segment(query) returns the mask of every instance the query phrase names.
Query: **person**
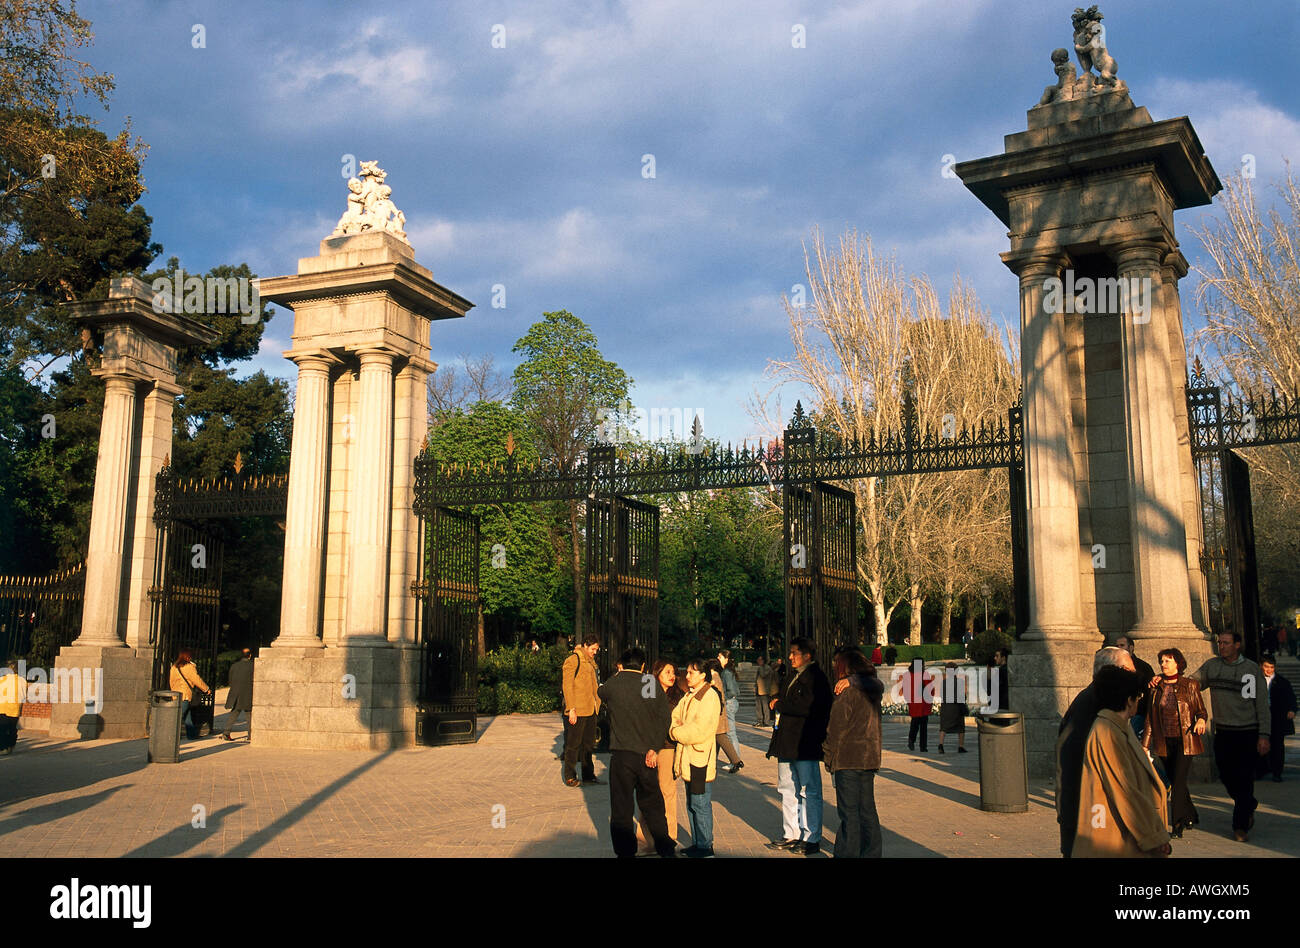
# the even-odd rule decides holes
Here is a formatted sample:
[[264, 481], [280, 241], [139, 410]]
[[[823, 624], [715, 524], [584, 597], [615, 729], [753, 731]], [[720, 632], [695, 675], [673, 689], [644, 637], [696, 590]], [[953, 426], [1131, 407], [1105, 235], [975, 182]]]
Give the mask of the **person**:
[[874, 779], [881, 763], [882, 735], [880, 706], [884, 688], [872, 665], [858, 649], [843, 650], [836, 656], [832, 666], [836, 684], [823, 750], [824, 764], [833, 777], [840, 825], [833, 851], [835, 858], [879, 858], [882, 854], [882, 836], [874, 796]]
[[[672, 711], [685, 693], [676, 686], [679, 680], [675, 664], [662, 658], [653, 663], [651, 672], [659, 687], [659, 699], [666, 708], [668, 724], [662, 735], [662, 746], [658, 752], [658, 774], [660, 790], [663, 799], [668, 836], [676, 847], [678, 824], [677, 819], [677, 781], [674, 776], [676, 745], [669, 735]], [[638, 841], [642, 846], [642, 855], [655, 855], [652, 832], [648, 832], [643, 819], [638, 830]]]
[[765, 847], [803, 855], [819, 853], [823, 808], [820, 763], [831, 704], [830, 686], [825, 674], [816, 663], [815, 646], [810, 638], [799, 637], [792, 640], [789, 653], [791, 673], [785, 687], [770, 705], [776, 713], [776, 724], [767, 755], [778, 759], [778, 789], [782, 798], [783, 837], [770, 841]]
[[1209, 690], [1213, 720], [1213, 740], [1215, 763], [1225, 788], [1234, 802], [1232, 822], [1234, 840], [1246, 843], [1258, 804], [1253, 792], [1257, 757], [1269, 753], [1271, 725], [1267, 688], [1264, 684], [1260, 667], [1241, 654], [1242, 638], [1239, 632], [1221, 632], [1215, 637], [1219, 656], [1207, 659], [1192, 676], [1204, 691]]
[[875, 645], [871, 654], [870, 661], [874, 667], [879, 667], [883, 662], [883, 655], [881, 646], [878, 641]]
[[1085, 743], [1075, 835], [1071, 858], [1167, 856], [1172, 852], [1167, 827], [1166, 788], [1132, 730], [1130, 719], [1147, 692], [1147, 685], [1136, 672], [1111, 666], [1100, 669], [1093, 682], [1099, 709]]
[[757, 659], [755, 686], [755, 703], [757, 719], [755, 726], [760, 727], [770, 727], [770, 719], [768, 703], [770, 697], [774, 692], [775, 678], [773, 668], [768, 664], [766, 656], [760, 655]]
[[909, 671], [902, 676], [903, 699], [908, 705], [910, 722], [907, 747], [909, 751], [914, 751], [919, 734], [922, 754], [928, 752], [928, 722], [932, 711], [933, 675], [925, 670], [923, 659], [917, 658], [912, 661]]
[[1271, 736], [1269, 753], [1260, 757], [1257, 768], [1257, 778], [1262, 778], [1266, 772], [1271, 772], [1273, 782], [1281, 782], [1284, 764], [1284, 736], [1295, 734], [1294, 720], [1297, 712], [1297, 703], [1294, 691], [1288, 680], [1276, 672], [1276, 662], [1272, 653], [1261, 656], [1260, 666], [1267, 684], [1270, 712], [1270, 732]]
[[1164, 769], [1171, 786], [1171, 836], [1181, 838], [1185, 829], [1200, 822], [1188, 788], [1188, 775], [1192, 757], [1204, 752], [1201, 736], [1207, 732], [1208, 717], [1197, 681], [1183, 677], [1187, 666], [1186, 657], [1176, 648], [1166, 648], [1157, 653], [1162, 675], [1148, 680], [1153, 682], [1146, 704], [1149, 710], [1141, 742], [1146, 750], [1163, 759]]
[[[739, 747], [739, 742], [736, 730], [736, 726], [739, 710], [739, 684], [729, 649], [718, 651], [717, 660], [720, 668], [727, 719], [727, 734], [730, 744], [734, 747]], [[732, 773], [740, 769], [733, 765]]]
[[963, 700], [965, 696], [965, 677], [958, 675], [955, 663], [946, 663], [945, 668], [945, 678], [951, 690], [944, 694], [940, 708], [939, 723], [939, 736], [937, 748], [940, 754], [944, 754], [944, 739], [946, 734], [956, 734], [958, 743], [957, 747], [958, 753], [967, 753], [964, 746], [965, 726], [965, 719], [968, 713], [967, 703]]
[[715, 658], [706, 662], [706, 667], [711, 685], [717, 689], [719, 697], [724, 703], [724, 708], [718, 723], [717, 742], [721, 750], [726, 753], [730, 766], [726, 772], [732, 774], [737, 773], [744, 765], [729, 732], [730, 728], [730, 716], [725, 697], [725, 689], [722, 674], [722, 668]]
[[773, 669], [775, 689], [769, 696], [769, 711], [771, 707], [771, 701], [784, 690], [784, 686], [789, 675], [789, 670], [782, 657], [778, 656]]
[[180, 717], [185, 727], [188, 740], [195, 740], [199, 736], [198, 729], [194, 724], [191, 709], [194, 688], [206, 695], [212, 693], [199, 674], [190, 651], [184, 648], [178, 654], [169, 674], [169, 683], [170, 689], [181, 693], [180, 710]]
[[599, 678], [595, 658], [600, 649], [599, 640], [594, 634], [587, 634], [562, 665], [562, 685], [565, 720], [565, 743], [563, 773], [565, 784], [570, 787], [580, 787], [576, 768], [580, 754], [582, 759], [582, 783], [592, 785], [601, 783], [595, 776], [593, 754], [596, 736], [596, 718], [601, 702], [598, 694]]
[[1092, 681], [1072, 701], [1062, 719], [1056, 745], [1056, 787], [1055, 798], [1062, 856], [1070, 858], [1073, 847], [1079, 813], [1079, 793], [1086, 742], [1100, 708], [1096, 686], [1097, 677], [1103, 668], [1113, 666], [1133, 671], [1132, 658], [1126, 650], [1115, 647], [1104, 647], [1094, 654]]
[[714, 856], [711, 799], [711, 784], [716, 777], [717, 744], [716, 739], [717, 727], [722, 711], [721, 696], [708, 681], [705, 662], [699, 658], [688, 664], [685, 676], [690, 695], [677, 702], [673, 710], [669, 735], [677, 744], [673, 775], [684, 780], [693, 845], [682, 854], [692, 858], [710, 858]]
[[995, 651], [988, 667], [988, 672], [990, 684], [989, 691], [989, 704], [982, 710], [985, 714], [1010, 711], [1009, 696], [1009, 689], [1010, 681], [1007, 661], [1011, 651], [1006, 648], [1000, 648]]
[[[1127, 650], [1133, 659], [1134, 669], [1144, 682], [1148, 682], [1156, 678], [1157, 674], [1149, 664], [1136, 656], [1134, 639], [1127, 635], [1121, 635], [1116, 640], [1116, 645]], [[1146, 719], [1149, 709], [1148, 701], [1144, 701], [1131, 721], [1137, 735], [1140, 739], [1144, 732]]]
[[223, 740], [229, 741], [233, 739], [232, 734], [233, 728], [241, 714], [248, 713], [248, 739], [251, 743], [251, 725], [252, 695], [254, 671], [254, 662], [250, 648], [244, 648], [239, 659], [231, 665], [229, 672], [229, 690], [225, 705], [230, 712], [225, 730], [221, 735]]
[[27, 685], [26, 679], [18, 673], [18, 658], [11, 657], [0, 678], [0, 752], [7, 756], [12, 754], [17, 742], [22, 706], [26, 699]]
[[635, 858], [637, 848], [634, 801], [661, 857], [673, 856], [676, 847], [668, 835], [664, 803], [658, 777], [658, 753], [671, 721], [667, 706], [659, 700], [658, 685], [652, 676], [645, 674], [645, 653], [634, 645], [622, 653], [616, 674], [597, 687], [598, 697], [608, 708], [611, 729], [609, 775], [610, 799], [610, 834], [616, 857]]

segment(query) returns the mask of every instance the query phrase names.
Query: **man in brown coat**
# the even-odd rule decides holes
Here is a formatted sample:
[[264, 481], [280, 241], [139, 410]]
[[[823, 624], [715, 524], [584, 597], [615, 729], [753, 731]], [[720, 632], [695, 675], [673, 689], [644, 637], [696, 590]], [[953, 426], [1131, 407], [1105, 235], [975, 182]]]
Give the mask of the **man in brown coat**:
[[1075, 837], [1071, 858], [1104, 857], [1156, 857], [1170, 855], [1165, 787], [1132, 730], [1130, 722], [1148, 688], [1137, 673], [1111, 666], [1101, 669], [1093, 683], [1101, 707], [1086, 742]]
[[564, 781], [569, 787], [580, 787], [576, 766], [580, 752], [582, 756], [583, 783], [600, 784], [595, 775], [593, 755], [596, 735], [596, 716], [602, 704], [598, 695], [599, 679], [595, 658], [600, 649], [598, 637], [589, 633], [566, 659], [562, 668], [562, 686], [565, 722]]

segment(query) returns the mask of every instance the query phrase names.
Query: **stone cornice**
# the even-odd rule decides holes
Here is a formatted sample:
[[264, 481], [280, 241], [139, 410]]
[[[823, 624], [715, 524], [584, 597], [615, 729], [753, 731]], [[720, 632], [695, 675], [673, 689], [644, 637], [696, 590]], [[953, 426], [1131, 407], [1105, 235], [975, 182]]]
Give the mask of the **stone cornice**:
[[469, 300], [438, 284], [415, 269], [401, 262], [357, 266], [349, 269], [267, 278], [260, 281], [260, 291], [262, 299], [292, 308], [298, 303], [331, 300], [350, 296], [379, 294], [389, 297], [414, 314], [433, 320], [463, 317], [473, 305]]

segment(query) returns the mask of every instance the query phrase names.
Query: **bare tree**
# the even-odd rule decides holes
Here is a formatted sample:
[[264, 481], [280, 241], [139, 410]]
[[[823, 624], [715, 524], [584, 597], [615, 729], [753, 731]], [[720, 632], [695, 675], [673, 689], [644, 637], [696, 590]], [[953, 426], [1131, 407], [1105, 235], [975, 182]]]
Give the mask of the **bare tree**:
[[456, 365], [442, 365], [429, 377], [427, 402], [430, 425], [435, 426], [448, 414], [468, 407], [480, 401], [506, 401], [511, 393], [510, 378], [495, 368], [494, 359], [490, 354], [475, 359], [463, 354], [458, 358], [464, 369], [458, 371]]

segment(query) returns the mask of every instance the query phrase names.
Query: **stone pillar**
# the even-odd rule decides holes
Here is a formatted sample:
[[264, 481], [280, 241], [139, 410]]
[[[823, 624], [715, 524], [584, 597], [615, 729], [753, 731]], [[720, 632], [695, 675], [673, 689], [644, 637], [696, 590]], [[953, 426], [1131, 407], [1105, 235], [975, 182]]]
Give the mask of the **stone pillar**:
[[357, 455], [354, 471], [349, 548], [349, 595], [344, 644], [387, 644], [385, 623], [391, 518], [393, 439], [393, 353], [375, 347], [360, 351], [360, 404], [356, 427]]
[[127, 531], [127, 510], [131, 495], [131, 465], [133, 450], [137, 379], [113, 375], [106, 379], [106, 390], [99, 442], [86, 570], [86, 583], [81, 634], [72, 645], [100, 647], [126, 646], [119, 631], [119, 614], [123, 589], [123, 569]]
[[286, 524], [280, 635], [272, 645], [276, 647], [322, 647], [319, 635], [323, 569], [327, 469], [326, 461], [329, 444], [330, 400], [329, 396], [331, 360], [323, 356], [305, 355], [296, 360], [299, 370], [295, 404]]
[[1071, 440], [1071, 407], [1064, 316], [1044, 309], [1045, 280], [1059, 278], [1064, 259], [1059, 255], [1040, 255], [1010, 264], [1020, 278], [1022, 386], [1029, 579], [1031, 612], [1028, 628], [1020, 637], [1031, 640], [1053, 637], [1094, 638], [1084, 633], [1077, 576], [1079, 552], [1079, 516]]
[[1123, 244], [1115, 253], [1119, 277], [1129, 289], [1130, 300], [1136, 287], [1151, 304], [1145, 320], [1132, 302], [1121, 318], [1122, 358], [1136, 620], [1132, 633], [1138, 638], [1204, 638], [1192, 623], [1181, 471], [1172, 402], [1167, 315], [1163, 310], [1163, 248], [1152, 241]]
[[418, 523], [413, 511], [414, 461], [427, 432], [427, 379], [434, 365], [427, 360], [414, 356], [407, 360], [395, 378], [394, 406], [393, 483], [391, 506], [392, 516], [388, 616], [388, 640], [408, 647], [415, 644], [414, 602], [410, 587], [418, 568]]

